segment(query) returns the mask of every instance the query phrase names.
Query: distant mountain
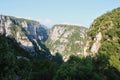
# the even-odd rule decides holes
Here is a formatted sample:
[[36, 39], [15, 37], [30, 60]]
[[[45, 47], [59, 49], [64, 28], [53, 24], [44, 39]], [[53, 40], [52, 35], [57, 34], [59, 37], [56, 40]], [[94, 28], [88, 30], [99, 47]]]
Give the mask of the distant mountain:
[[12, 16], [8, 16], [0, 15], [0, 34], [6, 35], [5, 36], [10, 38], [14, 38], [17, 43], [19, 43], [20, 47], [24, 48], [26, 50], [32, 54], [29, 55], [35, 56], [45, 53], [46, 50], [43, 49], [46, 49], [44, 45], [43, 46], [42, 41], [46, 41], [48, 37], [48, 35], [47, 28], [43, 25], [36, 21], [24, 19], [22, 18], [17, 18]]
[[71, 25], [57, 24], [59, 25], [54, 25], [50, 31], [48, 40], [45, 42], [47, 47], [50, 49], [51, 54], [56, 55], [56, 53], [58, 53], [62, 56], [65, 61], [69, 59], [69, 56], [74, 55], [82, 55], [84, 46], [85, 46], [86, 40], [87, 34], [86, 36], [87, 28], [81, 26]]

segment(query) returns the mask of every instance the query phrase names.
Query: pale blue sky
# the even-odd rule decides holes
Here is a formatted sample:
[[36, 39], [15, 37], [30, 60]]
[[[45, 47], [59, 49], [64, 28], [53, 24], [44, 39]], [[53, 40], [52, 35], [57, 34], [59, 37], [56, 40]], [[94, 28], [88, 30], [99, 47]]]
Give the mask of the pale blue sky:
[[110, 11], [115, 8], [120, 7], [120, 0], [1, 0], [0, 3], [0, 14], [7, 15], [15, 16], [20, 17], [28, 18], [32, 19], [37, 20], [46, 25], [49, 27], [51, 26], [49, 25], [64, 23], [72, 24], [76, 24], [84, 26], [89, 27], [91, 23], [92, 23], [94, 19], [106, 12]]

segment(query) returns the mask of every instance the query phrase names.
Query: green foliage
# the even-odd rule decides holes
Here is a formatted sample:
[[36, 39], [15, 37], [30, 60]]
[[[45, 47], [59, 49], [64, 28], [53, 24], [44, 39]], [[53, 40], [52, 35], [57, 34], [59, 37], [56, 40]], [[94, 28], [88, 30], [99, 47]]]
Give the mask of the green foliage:
[[[64, 64], [59, 64], [48, 59], [41, 58], [36, 58], [30, 57], [27, 55], [22, 55], [19, 53], [26, 54], [26, 52], [19, 47], [16, 46], [18, 46], [17, 43], [10, 43], [12, 39], [8, 39], [3, 36], [0, 36], [0, 42], [1, 40], [0, 49], [0, 80], [14, 80], [18, 79], [23, 80], [120, 80], [120, 58], [119, 51], [120, 53], [120, 45], [117, 43], [120, 43], [120, 40], [112, 41], [108, 41], [108, 42], [103, 44], [98, 53], [100, 54], [95, 57], [83, 57], [71, 56], [68, 61], [63, 63]], [[57, 58], [59, 57], [53, 56]], [[108, 48], [108, 52], [107, 50]], [[115, 51], [112, 51], [113, 50]]]
[[69, 60], [67, 60], [69, 61], [65, 63], [60, 66], [60, 70], [59, 68], [58, 70], [55, 77], [54, 76], [54, 80], [62, 80], [60, 79], [65, 80], [101, 80], [100, 76], [94, 71], [94, 66], [91, 58], [90, 57], [84, 58], [80, 58], [75, 56], [71, 56]]
[[110, 61], [110, 65], [114, 67], [120, 72], [120, 54], [119, 56], [113, 55], [111, 57], [110, 55], [109, 63]]
[[[116, 8], [118, 9], [115, 9], [110, 12], [108, 12], [94, 20], [93, 24], [91, 26], [89, 32], [88, 30], [88, 35], [92, 37], [93, 40], [94, 38], [99, 31], [102, 31], [100, 32], [105, 33], [107, 31], [110, 37], [111, 36], [112, 36], [116, 34], [116, 29], [118, 33], [119, 31], [120, 33], [120, 17], [119, 19], [120, 15], [120, 8]], [[110, 33], [109, 30], [110, 28], [111, 30], [110, 29]]]
[[109, 31], [105, 34], [108, 35], [112, 40], [114, 37], [119, 38], [120, 38], [119, 36], [120, 32], [120, 28], [115, 28], [108, 30]]
[[29, 76], [31, 76], [31, 72], [32, 70], [30, 61], [27, 60], [23, 58], [21, 58], [17, 60], [16, 63], [17, 67], [16, 65], [16, 70], [15, 70], [17, 75], [19, 76], [21, 80], [28, 80], [32, 77]]
[[106, 56], [98, 55], [98, 56], [93, 58], [91, 57], [82, 58], [74, 56], [71, 56], [69, 60], [65, 63], [61, 65], [59, 69], [57, 71], [56, 75], [55, 75], [53, 80], [62, 80], [60, 79], [65, 80], [118, 80], [120, 79], [119, 75], [120, 77], [120, 72], [115, 68], [114, 67], [114, 66], [108, 64], [107, 61]]
[[34, 59], [32, 63], [32, 76], [31, 80], [52, 80], [54, 75], [55, 75], [56, 71], [58, 68], [58, 64], [54, 62], [52, 62], [47, 59]]
[[1, 40], [0, 49], [0, 80], [15, 80], [15, 71], [14, 73], [15, 67], [15, 57], [13, 53], [13, 50], [9, 48], [9, 44], [8, 43], [4, 43], [4, 41], [7, 41], [5, 39], [0, 36], [0, 42]]
[[118, 80], [120, 79], [119, 75], [120, 77], [120, 17], [119, 19], [120, 15], [120, 8], [116, 8], [118, 9], [115, 9], [110, 12], [108, 12], [94, 20], [94, 21], [90, 28], [88, 32], [88, 35], [91, 39], [89, 47], [90, 45], [90, 47], [88, 51], [92, 48], [91, 47], [93, 44], [97, 33], [101, 32], [102, 34], [101, 46], [100, 47], [97, 54], [96, 55], [94, 59], [93, 57], [93, 62], [95, 67], [95, 71], [97, 71], [104, 80]]
[[0, 48], [0, 80], [17, 80], [15, 79], [24, 80], [52, 80], [53, 77], [58, 68], [58, 64], [47, 59], [42, 58], [40, 59], [35, 58], [31, 57], [28, 55], [29, 53], [25, 51], [21, 48], [19, 46], [14, 40], [14, 39], [7, 38], [3, 36], [0, 36], [0, 43], [1, 41]]
[[120, 71], [120, 63], [119, 65], [120, 61], [120, 52], [119, 54], [120, 50], [120, 45], [119, 40], [115, 40], [115, 41], [104, 42], [104, 43], [99, 50], [98, 53], [101, 57], [102, 54], [104, 56], [102, 62], [104, 59], [105, 65], [107, 63], [109, 65], [115, 68], [119, 71]]
[[[22, 80], [26, 80], [26, 77], [28, 77], [22, 74], [28, 72], [26, 71], [30, 72], [29, 71], [28, 69], [27, 71], [28, 66], [27, 62], [28, 62], [30, 61], [22, 60], [24, 61], [20, 62], [21, 59], [17, 59], [18, 53], [20, 57], [21, 54], [21, 58], [23, 56], [30, 57], [26, 55], [27, 52], [20, 48], [17, 43], [13, 42], [13, 40], [12, 40], [8, 38], [8, 39], [3, 36], [0, 35], [0, 43], [1, 41], [0, 48], [0, 80], [16, 80], [16, 77], [19, 76], [19, 78], [22, 78]], [[18, 72], [22, 72], [20, 73], [18, 75]], [[22, 66], [22, 68], [19, 67]], [[25, 76], [24, 77], [24, 78], [21, 77]], [[12, 42], [14, 43], [11, 43]], [[24, 66], [25, 65], [27, 66]]]

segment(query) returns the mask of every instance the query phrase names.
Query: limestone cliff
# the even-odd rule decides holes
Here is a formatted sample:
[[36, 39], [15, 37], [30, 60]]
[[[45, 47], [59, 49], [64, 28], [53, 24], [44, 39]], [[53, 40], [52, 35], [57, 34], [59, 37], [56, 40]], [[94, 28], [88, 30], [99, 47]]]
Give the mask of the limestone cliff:
[[60, 24], [58, 25], [54, 25], [54, 27], [50, 30], [50, 34], [48, 39], [46, 43], [46, 46], [49, 48], [52, 55], [56, 55], [56, 53], [60, 53], [58, 54], [62, 55], [64, 61], [66, 61], [69, 57], [71, 55], [82, 55], [84, 46], [86, 41], [86, 39], [87, 35], [86, 37], [87, 28], [79, 26], [71, 25], [66, 25]]
[[0, 15], [0, 34], [2, 34], [6, 36], [7, 37], [14, 38], [16, 42], [17, 41], [20, 45], [20, 46], [31, 53], [31, 55], [38, 55], [39, 49], [41, 52], [43, 48], [42, 48], [40, 44], [41, 44], [41, 41], [43, 41], [47, 40], [48, 36], [47, 30], [46, 30], [45, 26], [36, 21], [24, 19], [22, 18], [18, 18], [10, 16], [8, 16]]

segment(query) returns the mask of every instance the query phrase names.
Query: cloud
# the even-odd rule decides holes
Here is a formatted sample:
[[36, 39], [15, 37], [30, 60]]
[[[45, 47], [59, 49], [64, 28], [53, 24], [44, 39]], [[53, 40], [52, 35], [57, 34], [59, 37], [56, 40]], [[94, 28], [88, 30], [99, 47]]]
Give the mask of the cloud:
[[40, 19], [41, 18], [37, 19], [37, 21], [43, 24], [49, 24], [49, 25], [53, 24], [53, 22], [50, 18]]
[[42, 22], [45, 24], [52, 25], [53, 23], [53, 21], [51, 19], [47, 18]]
[[40, 18], [36, 20], [41, 23], [43, 21], [40, 19]]
[[53, 26], [54, 22], [49, 18], [45, 18], [45, 19], [38, 18], [37, 21], [46, 26], [49, 28]]

